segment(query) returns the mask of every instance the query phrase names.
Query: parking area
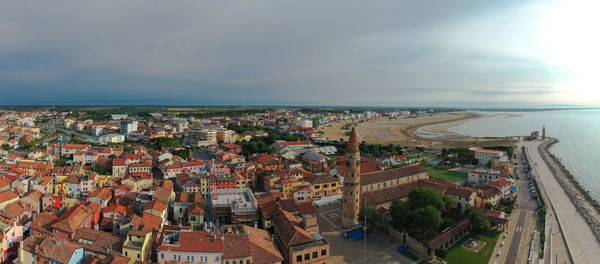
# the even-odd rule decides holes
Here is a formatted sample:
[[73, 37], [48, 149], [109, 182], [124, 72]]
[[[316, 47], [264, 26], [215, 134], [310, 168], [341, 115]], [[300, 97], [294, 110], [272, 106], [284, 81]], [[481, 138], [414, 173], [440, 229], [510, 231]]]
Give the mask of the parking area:
[[321, 232], [330, 245], [331, 259], [331, 263], [367, 263], [372, 264], [376, 263], [397, 264], [403, 264], [420, 263], [420, 260], [412, 261], [400, 253], [396, 250], [400, 243], [380, 230], [376, 229], [367, 237], [365, 246], [365, 240], [352, 241], [341, 236], [342, 231], [341, 226], [341, 204], [333, 204], [335, 205], [317, 208], [317, 219]]

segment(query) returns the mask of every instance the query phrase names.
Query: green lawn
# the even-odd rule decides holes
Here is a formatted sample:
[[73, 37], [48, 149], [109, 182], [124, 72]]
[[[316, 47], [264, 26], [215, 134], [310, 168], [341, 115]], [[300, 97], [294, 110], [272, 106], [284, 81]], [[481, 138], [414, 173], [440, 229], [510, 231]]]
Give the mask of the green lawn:
[[[501, 233], [501, 232], [496, 230], [492, 230], [479, 234], [470, 234], [453, 245], [448, 251], [447, 257], [443, 260], [450, 264], [487, 264], [492, 256], [497, 241]], [[477, 253], [470, 250], [466, 249], [461, 246], [466, 240], [473, 237], [479, 240], [486, 242], [486, 245]]]
[[440, 179], [452, 182], [455, 182], [460, 181], [464, 179], [468, 176], [467, 174], [462, 172], [458, 172], [441, 169], [437, 169], [433, 167], [429, 166], [426, 166], [425, 169], [429, 174], [432, 178]]

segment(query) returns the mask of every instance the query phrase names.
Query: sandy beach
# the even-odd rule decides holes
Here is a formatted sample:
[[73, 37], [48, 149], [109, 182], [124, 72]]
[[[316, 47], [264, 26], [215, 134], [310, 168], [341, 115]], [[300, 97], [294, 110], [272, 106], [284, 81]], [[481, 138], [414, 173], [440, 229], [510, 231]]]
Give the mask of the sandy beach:
[[[361, 140], [373, 144], [398, 144], [404, 146], [429, 146], [452, 147], [481, 146], [502, 145], [510, 144], [512, 141], [502, 138], [479, 138], [460, 135], [448, 130], [451, 128], [472, 119], [482, 117], [482, 115], [474, 112], [452, 112], [448, 113], [443, 113], [431, 114], [415, 117], [382, 118], [359, 121], [354, 121]], [[333, 140], [346, 139], [345, 133], [347, 131], [341, 128], [352, 121], [342, 121], [339, 122], [327, 124], [319, 128], [327, 138]]]

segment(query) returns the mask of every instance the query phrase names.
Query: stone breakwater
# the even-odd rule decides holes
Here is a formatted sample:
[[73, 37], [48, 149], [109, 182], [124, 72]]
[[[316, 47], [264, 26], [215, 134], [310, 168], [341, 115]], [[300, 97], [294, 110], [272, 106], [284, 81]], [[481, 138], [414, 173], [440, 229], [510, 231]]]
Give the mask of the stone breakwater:
[[538, 150], [544, 160], [557, 180], [562, 186], [568, 196], [574, 204], [580, 214], [581, 214], [592, 230], [597, 240], [600, 241], [600, 205], [589, 195], [587, 191], [582, 188], [576, 180], [557, 158], [548, 151], [549, 147], [558, 142], [558, 139], [551, 139], [548, 141], [539, 145]]

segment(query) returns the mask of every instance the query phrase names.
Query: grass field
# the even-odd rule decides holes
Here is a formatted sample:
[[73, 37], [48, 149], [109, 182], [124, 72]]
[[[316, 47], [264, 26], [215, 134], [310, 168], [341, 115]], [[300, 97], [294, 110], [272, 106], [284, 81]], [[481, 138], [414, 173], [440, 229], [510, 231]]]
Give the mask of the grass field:
[[[496, 230], [492, 230], [479, 234], [471, 234], [462, 239], [453, 245], [448, 251], [448, 256], [442, 260], [446, 261], [449, 264], [487, 264], [492, 256], [497, 241], [501, 232]], [[464, 248], [460, 246], [469, 238], [474, 238], [486, 242], [486, 245], [478, 252], [474, 252]]]
[[442, 169], [437, 169], [433, 167], [429, 166], [427, 166], [423, 168], [425, 168], [432, 178], [440, 179], [452, 182], [455, 182], [460, 181], [464, 179], [468, 176], [466, 173], [451, 171]]

